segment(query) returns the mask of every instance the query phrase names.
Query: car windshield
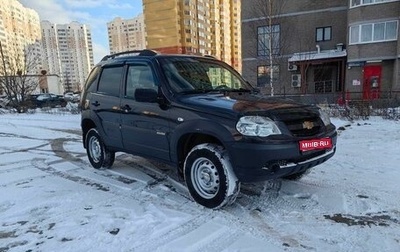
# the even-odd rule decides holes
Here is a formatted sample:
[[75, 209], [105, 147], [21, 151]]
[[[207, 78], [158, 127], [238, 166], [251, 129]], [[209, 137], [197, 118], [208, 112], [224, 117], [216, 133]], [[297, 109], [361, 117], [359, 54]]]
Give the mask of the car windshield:
[[252, 91], [253, 89], [250, 84], [249, 84], [242, 79], [239, 74], [225, 65], [214, 60], [210, 60], [201, 58], [189, 57], [178, 57], [174, 58], [164, 58], [160, 61], [165, 74], [172, 89], [177, 93], [185, 94], [190, 93], [196, 93], [228, 91]]

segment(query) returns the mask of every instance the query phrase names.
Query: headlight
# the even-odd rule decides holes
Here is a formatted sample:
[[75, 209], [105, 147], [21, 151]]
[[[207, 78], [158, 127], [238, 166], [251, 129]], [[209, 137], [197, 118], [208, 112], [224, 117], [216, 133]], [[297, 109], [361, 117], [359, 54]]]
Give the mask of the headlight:
[[254, 136], [265, 137], [271, 135], [277, 134], [281, 134], [280, 130], [279, 129], [275, 123], [270, 118], [257, 116], [243, 116], [245, 117], [241, 117], [236, 126], [236, 128], [242, 135], [249, 136]]
[[325, 112], [320, 109], [319, 110], [320, 117], [324, 124], [326, 126], [331, 124], [331, 121], [329, 115]]

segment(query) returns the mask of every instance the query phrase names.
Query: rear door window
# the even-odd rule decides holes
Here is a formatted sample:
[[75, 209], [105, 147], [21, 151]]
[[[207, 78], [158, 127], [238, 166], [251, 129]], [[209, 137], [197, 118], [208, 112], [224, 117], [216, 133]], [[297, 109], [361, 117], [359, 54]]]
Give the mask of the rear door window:
[[104, 94], [112, 96], [119, 96], [121, 83], [123, 76], [123, 70], [124, 70], [123, 66], [117, 66], [115, 67], [108, 67], [103, 69], [98, 86], [98, 92]]

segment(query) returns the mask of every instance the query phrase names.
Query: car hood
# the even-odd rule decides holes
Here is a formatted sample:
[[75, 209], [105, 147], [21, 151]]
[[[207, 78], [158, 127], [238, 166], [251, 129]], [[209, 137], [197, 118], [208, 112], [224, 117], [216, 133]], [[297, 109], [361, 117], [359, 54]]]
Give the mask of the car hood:
[[181, 96], [178, 100], [180, 104], [195, 110], [202, 111], [206, 113], [219, 114], [227, 116], [250, 115], [276, 116], [280, 114], [284, 114], [296, 112], [299, 113], [310, 113], [312, 110], [312, 106], [301, 104], [289, 99], [277, 98], [265, 96], [257, 94], [247, 93], [242, 93], [230, 92], [232, 93], [218, 94], [201, 94]]

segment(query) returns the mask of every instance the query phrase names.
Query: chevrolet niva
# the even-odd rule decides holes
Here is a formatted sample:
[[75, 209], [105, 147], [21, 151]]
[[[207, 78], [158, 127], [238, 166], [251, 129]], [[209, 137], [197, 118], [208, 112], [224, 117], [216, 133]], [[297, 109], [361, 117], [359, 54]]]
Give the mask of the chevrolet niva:
[[329, 117], [316, 106], [302, 104], [286, 99], [280, 99], [263, 95], [242, 78], [240, 74], [227, 64], [212, 57], [188, 55], [167, 55], [148, 50], [141, 50], [115, 54], [104, 57], [91, 72], [86, 82], [81, 101], [81, 121], [83, 144], [86, 149], [89, 161], [94, 168], [110, 168], [113, 164], [116, 152], [122, 152], [157, 160], [173, 166], [185, 181], [191, 197], [198, 203], [208, 208], [216, 209], [234, 202], [240, 190], [241, 183], [262, 181], [279, 178], [298, 179], [311, 168], [324, 162], [334, 155], [336, 148], [337, 132]]

